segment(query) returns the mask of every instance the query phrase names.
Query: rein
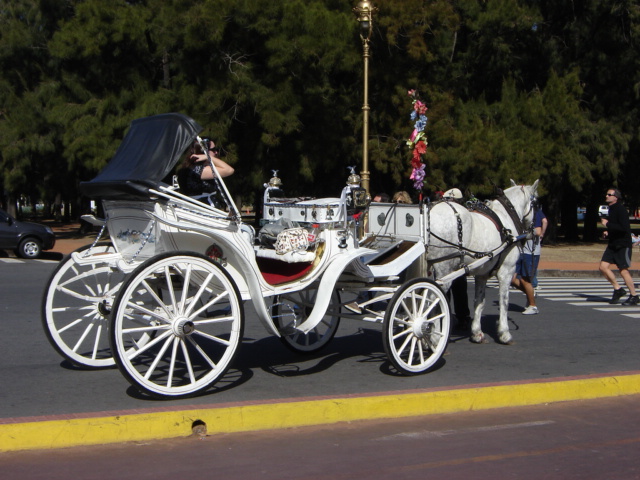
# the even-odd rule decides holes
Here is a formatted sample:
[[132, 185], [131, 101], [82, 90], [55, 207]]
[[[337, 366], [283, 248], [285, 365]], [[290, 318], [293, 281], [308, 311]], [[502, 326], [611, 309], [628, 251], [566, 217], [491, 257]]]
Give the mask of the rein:
[[[522, 220], [518, 215], [513, 205], [509, 199], [503, 194], [495, 199], [503, 206], [513, 222], [517, 231], [518, 235], [522, 235], [527, 230]], [[526, 212], [524, 216], [525, 216], [530, 212]]]

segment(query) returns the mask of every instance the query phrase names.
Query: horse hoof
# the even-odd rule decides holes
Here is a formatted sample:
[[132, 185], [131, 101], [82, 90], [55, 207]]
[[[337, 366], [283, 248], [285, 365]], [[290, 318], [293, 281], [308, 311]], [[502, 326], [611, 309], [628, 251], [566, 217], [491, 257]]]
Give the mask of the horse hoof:
[[512, 345], [515, 343], [512, 337], [510, 336], [506, 337], [499, 337], [499, 339], [498, 340], [500, 344], [505, 345]]
[[470, 337], [470, 341], [477, 344], [484, 344], [489, 343], [483, 334], [472, 334]]

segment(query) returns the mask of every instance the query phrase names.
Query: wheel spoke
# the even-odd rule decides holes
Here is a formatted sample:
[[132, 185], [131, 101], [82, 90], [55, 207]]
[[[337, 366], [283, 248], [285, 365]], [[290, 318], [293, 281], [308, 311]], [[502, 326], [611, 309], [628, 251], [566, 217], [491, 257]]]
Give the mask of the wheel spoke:
[[152, 332], [166, 330], [168, 330], [172, 327], [169, 325], [148, 325], [148, 321], [143, 323], [147, 323], [147, 326], [135, 327], [123, 329], [123, 333], [129, 334], [137, 333]]
[[[184, 303], [181, 307], [181, 312], [185, 312], [183, 314], [188, 317], [192, 316], [192, 310], [197, 304], [200, 300], [213, 276], [213, 273], [210, 273], [202, 283], [199, 289], [193, 297], [186, 309], [184, 307]], [[184, 302], [186, 303], [186, 292], [189, 290], [184, 288], [185, 298]]]
[[195, 383], [196, 381], [195, 375], [193, 370], [193, 366], [190, 357], [186, 344], [186, 342], [182, 341], [180, 343], [183, 354], [187, 368], [189, 376], [189, 380], [191, 384]]
[[87, 316], [89, 316], [90, 315], [86, 315], [83, 317], [79, 318], [62, 328], [58, 329], [58, 333], [63, 333], [67, 330], [72, 328], [81, 323], [85, 321]]
[[[184, 287], [182, 290], [182, 297], [180, 300], [180, 305], [179, 310], [173, 310], [179, 312], [184, 312], [184, 307], [187, 301], [187, 296], [189, 293], [189, 288], [187, 288], [191, 283], [191, 273], [192, 265], [187, 265], [187, 270], [184, 275], [183, 281]], [[192, 300], [191, 305], [197, 302], [200, 297], [198, 296]]]
[[[154, 289], [150, 286], [145, 279], [142, 283], [144, 288], [150, 295], [154, 300], [159, 307], [163, 310], [167, 317], [171, 317], [173, 312], [170, 312], [165, 303], [157, 294]], [[172, 291], [172, 287], [169, 287], [169, 290]], [[158, 318], [163, 318], [159, 315], [158, 313]]]
[[[160, 313], [148, 309], [139, 304], [130, 302], [127, 305], [128, 308], [132, 310], [137, 310], [148, 316], [152, 317], [156, 319], [164, 322], [168, 322], [167, 317], [162, 316]], [[126, 313], [132, 317], [137, 316], [132, 312], [128, 312]], [[169, 317], [168, 312], [165, 311]], [[141, 315], [137, 315], [138, 317]]]
[[80, 337], [73, 349], [73, 351], [77, 352], [77, 351], [84, 340], [93, 328], [95, 323], [91, 322], [90, 322], [85, 329], [83, 333]]
[[93, 292], [90, 292], [90, 295], [82, 294], [68, 288], [59, 286], [57, 289], [58, 291], [67, 295], [74, 298], [88, 302], [93, 301], [99, 296]]
[[[192, 319], [196, 317], [202, 313], [228, 296], [229, 292], [224, 291], [210, 301], [205, 304], [199, 309], [197, 311], [190, 314], [188, 318]], [[192, 302], [192, 305], [196, 303]]]
[[392, 338], [393, 338], [394, 341], [399, 339], [407, 335], [411, 334], [412, 330], [412, 328], [410, 327], [403, 330], [402, 330], [396, 334], [394, 334]]
[[420, 364], [423, 364], [425, 361], [425, 357], [423, 347], [423, 343], [424, 342], [421, 341], [417, 342], [417, 344], [418, 349], [420, 358]]
[[141, 344], [135, 341], [135, 339], [131, 339], [132, 344], [133, 342], [134, 347], [128, 351], [127, 359], [131, 361], [157, 344], [171, 335], [171, 331], [166, 331], [151, 341], [145, 344]]
[[169, 372], [167, 376], [167, 382], [166, 386], [169, 387], [172, 385], [172, 381], [174, 373], [175, 364], [176, 360], [178, 344], [181, 343], [181, 339], [179, 337], [175, 337], [172, 346], [172, 350], [169, 369]]
[[194, 325], [198, 325], [213, 324], [218, 323], [231, 322], [235, 320], [236, 319], [232, 316], [224, 316], [226, 317], [210, 318], [202, 318], [204, 319], [193, 320]]
[[226, 340], [210, 334], [195, 330], [194, 334], [208, 339], [218, 343], [225, 346], [229, 346], [230, 342]]
[[174, 337], [168, 335], [165, 341], [160, 350], [156, 355], [151, 365], [144, 376], [144, 380], [148, 380], [157, 367], [159, 363], [162, 359], [166, 351], [172, 342]]
[[410, 336], [411, 330], [407, 330], [403, 333], [407, 336], [401, 345], [398, 349], [398, 353], [401, 355], [404, 351], [408, 344], [412, 341], [413, 337], [411, 334]]
[[192, 337], [188, 337], [189, 340], [196, 350], [201, 356], [209, 365], [212, 369], [213, 369], [217, 368], [217, 364], [206, 354], [200, 346]]
[[407, 363], [409, 363], [409, 365], [412, 365], [412, 361], [414, 357], [414, 355], [416, 344], [416, 340], [415, 336], [411, 336], [410, 339], [410, 348], [409, 353], [407, 359]]
[[83, 306], [71, 306], [52, 308], [51, 311], [53, 313], [60, 313], [71, 312], [78, 311], [76, 312], [87, 310], [95, 310], [95, 306], [91, 305], [85, 305]]
[[96, 330], [96, 334], [94, 338], [94, 346], [93, 346], [91, 358], [94, 360], [96, 359], [97, 353], [99, 349], [99, 344], [102, 331], [102, 325], [103, 324], [99, 323]]
[[[166, 283], [166, 287], [169, 294], [170, 303], [173, 309], [173, 312], [177, 312], [177, 307], [175, 293], [172, 282], [172, 276], [168, 264], [164, 269], [164, 275]], [[187, 289], [183, 287], [183, 295]]]

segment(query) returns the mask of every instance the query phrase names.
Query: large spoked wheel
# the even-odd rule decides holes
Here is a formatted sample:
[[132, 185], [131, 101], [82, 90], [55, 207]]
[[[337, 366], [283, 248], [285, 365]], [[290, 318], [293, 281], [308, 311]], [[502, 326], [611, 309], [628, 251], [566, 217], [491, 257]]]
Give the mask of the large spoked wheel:
[[447, 346], [450, 329], [450, 312], [446, 296], [436, 283], [428, 279], [418, 278], [407, 282], [398, 289], [390, 301], [385, 314], [383, 329], [383, 342], [385, 351], [390, 361], [402, 374], [413, 375], [425, 372], [435, 364], [445, 352]]
[[340, 297], [337, 290], [333, 291], [330, 304], [324, 317], [316, 327], [305, 334], [294, 329], [296, 325], [303, 323], [314, 308], [317, 292], [314, 287], [300, 291], [292, 292], [278, 296], [274, 300], [271, 310], [272, 317], [276, 326], [282, 334], [281, 341], [290, 349], [298, 353], [310, 353], [318, 351], [327, 345], [334, 338], [340, 322]]
[[54, 271], [50, 279], [42, 301], [41, 317], [45, 333], [52, 346], [66, 359], [74, 365], [87, 368], [98, 368], [113, 367], [115, 363], [108, 344], [107, 323], [115, 296], [124, 278], [124, 274], [105, 263], [98, 262], [101, 255], [116, 253], [114, 247], [109, 243], [100, 243], [92, 247], [88, 245], [75, 250], [81, 254], [90, 248], [89, 258], [96, 259], [95, 263], [77, 264], [70, 255], [64, 258]]
[[128, 381], [142, 392], [157, 397], [184, 397], [194, 395], [210, 387], [226, 372], [236, 353], [243, 334], [244, 314], [238, 290], [230, 275], [221, 267], [205, 256], [196, 253], [170, 252], [147, 260], [128, 276], [117, 297], [111, 319], [110, 343], [118, 367]]

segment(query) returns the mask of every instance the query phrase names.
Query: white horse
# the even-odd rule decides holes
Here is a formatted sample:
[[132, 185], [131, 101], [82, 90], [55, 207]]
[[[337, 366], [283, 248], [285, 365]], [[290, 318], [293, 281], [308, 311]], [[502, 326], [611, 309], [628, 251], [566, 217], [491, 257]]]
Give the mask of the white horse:
[[522, 242], [515, 239], [522, 238], [529, 231], [533, 220], [533, 202], [537, 195], [538, 179], [532, 186], [519, 186], [511, 179], [512, 186], [495, 200], [488, 201], [480, 205], [488, 207], [489, 212], [482, 213], [483, 208], [471, 211], [465, 207], [450, 200], [436, 203], [430, 210], [427, 227], [430, 233], [427, 251], [427, 260], [436, 279], [442, 281], [445, 290], [449, 289], [451, 281], [458, 277], [444, 278], [449, 274], [467, 266], [468, 274], [475, 277], [474, 315], [471, 327], [471, 341], [477, 343], [485, 343], [486, 339], [481, 327], [481, 316], [484, 308], [486, 284], [489, 277], [495, 275], [499, 282], [499, 299], [500, 311], [498, 325], [498, 342], [505, 344], [512, 344], [512, 338], [508, 325], [509, 288], [515, 271], [515, 266], [520, 253]]

